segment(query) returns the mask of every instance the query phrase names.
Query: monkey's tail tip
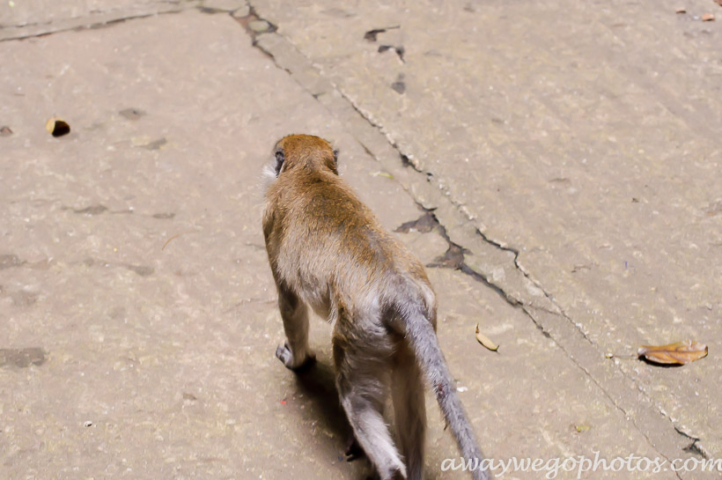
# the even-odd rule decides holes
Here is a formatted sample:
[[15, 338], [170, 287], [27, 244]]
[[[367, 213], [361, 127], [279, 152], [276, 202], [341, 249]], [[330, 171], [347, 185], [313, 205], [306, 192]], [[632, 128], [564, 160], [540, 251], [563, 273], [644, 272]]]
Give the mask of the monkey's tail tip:
[[467, 459], [472, 459], [470, 464], [472, 477], [476, 480], [493, 480], [490, 471], [481, 468], [486, 463], [476, 441], [474, 432], [458, 396], [454, 382], [449, 372], [438, 342], [433, 326], [420, 310], [409, 315], [406, 322], [407, 338], [428, 381], [433, 387], [436, 397], [447, 423], [455, 438], [462, 456]]

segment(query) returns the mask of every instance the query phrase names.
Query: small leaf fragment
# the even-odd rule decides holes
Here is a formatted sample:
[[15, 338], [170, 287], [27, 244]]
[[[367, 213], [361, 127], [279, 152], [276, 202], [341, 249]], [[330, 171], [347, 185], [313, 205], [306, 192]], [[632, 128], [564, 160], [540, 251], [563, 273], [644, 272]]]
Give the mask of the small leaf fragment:
[[575, 428], [578, 433], [583, 433], [588, 431], [592, 428], [588, 425], [583, 424], [581, 425], [575, 425]]
[[63, 120], [57, 117], [53, 117], [46, 122], [46, 130], [54, 137], [58, 137], [63, 136], [67, 134], [71, 131], [69, 124]]
[[500, 346], [496, 344], [490, 339], [482, 333], [480, 331], [478, 323], [476, 326], [475, 333], [477, 341], [486, 348], [491, 351], [497, 351]]
[[679, 6], [681, 7], [677, 7], [675, 11], [676, 14], [685, 14], [686, 12], [686, 8], [683, 6]]
[[702, 15], [702, 21], [708, 22], [710, 21], [714, 21], [715, 19], [715, 15], [712, 13], [706, 13]]
[[708, 346], [691, 340], [686, 340], [671, 344], [660, 346], [650, 346], [646, 345], [640, 346], [637, 353], [639, 357], [643, 357], [650, 362], [661, 364], [678, 365], [683, 365], [700, 359], [706, 357], [708, 353]]
[[395, 177], [389, 173], [381, 171], [375, 171], [377, 172], [372, 172], [371, 175], [375, 177], [384, 177], [389, 179], [393, 179]]
[[8, 126], [4, 126], [0, 127], [0, 137], [4, 137], [12, 135], [13, 133], [12, 129]]

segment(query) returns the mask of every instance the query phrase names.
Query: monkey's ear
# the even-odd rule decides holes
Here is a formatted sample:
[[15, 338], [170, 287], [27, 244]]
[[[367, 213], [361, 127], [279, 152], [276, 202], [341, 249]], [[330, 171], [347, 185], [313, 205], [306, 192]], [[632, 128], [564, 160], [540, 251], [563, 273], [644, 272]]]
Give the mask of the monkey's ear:
[[277, 178], [279, 175], [285, 160], [285, 156], [283, 150], [279, 148], [276, 152], [275, 155], [276, 163], [275, 168], [275, 172]]

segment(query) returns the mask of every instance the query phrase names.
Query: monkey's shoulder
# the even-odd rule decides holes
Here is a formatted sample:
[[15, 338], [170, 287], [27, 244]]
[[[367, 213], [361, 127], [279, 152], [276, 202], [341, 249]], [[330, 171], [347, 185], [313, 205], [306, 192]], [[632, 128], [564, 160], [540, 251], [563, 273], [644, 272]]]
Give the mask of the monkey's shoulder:
[[334, 175], [320, 174], [282, 178], [275, 196], [275, 203], [272, 207], [274, 228], [278, 230], [279, 244], [294, 245], [301, 243], [326, 257], [339, 255], [353, 260], [356, 264], [409, 272], [413, 275], [425, 277], [422, 265], [399, 240], [386, 230], [371, 209], [361, 201], [351, 187], [342, 179]]
[[306, 177], [302, 182], [295, 182], [285, 195], [289, 209], [308, 217], [318, 219], [322, 218], [332, 222], [342, 222], [348, 226], [360, 224], [378, 223], [374, 214], [358, 197], [351, 187], [341, 179], [333, 175], [323, 174]]

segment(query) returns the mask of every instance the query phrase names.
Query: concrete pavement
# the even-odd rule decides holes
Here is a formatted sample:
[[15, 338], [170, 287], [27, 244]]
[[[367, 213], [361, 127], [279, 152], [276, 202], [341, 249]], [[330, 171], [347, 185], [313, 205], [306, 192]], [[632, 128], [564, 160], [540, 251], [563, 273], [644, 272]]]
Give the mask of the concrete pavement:
[[[722, 223], [720, 212], [719, 82], [719, 23], [695, 21], [693, 16], [717, 5], [691, 1], [685, 18], [675, 14], [672, 5], [487, 3], [404, 4], [380, 6], [313, 3], [245, 2], [137, 2], [131, 1], [0, 6], [0, 122], [13, 132], [0, 140], [0, 478], [269, 478], [365, 478], [367, 465], [341, 459], [348, 428], [336, 402], [326, 324], [314, 322], [312, 341], [321, 359], [317, 369], [297, 379], [272, 356], [283, 334], [260, 232], [261, 168], [275, 139], [292, 132], [314, 133], [335, 141], [341, 151], [341, 172], [391, 231], [425, 214], [420, 207], [433, 208], [439, 225], [396, 234], [427, 263], [438, 263], [453, 241], [469, 252], [449, 268], [429, 269], [440, 298], [440, 339], [486, 455], [496, 459], [589, 456], [700, 459], [721, 457], [720, 366], [715, 353], [722, 336], [720, 290]], [[710, 344], [710, 357], [680, 369], [659, 369], [627, 357], [640, 343], [665, 343], [688, 337]], [[467, 478], [459, 472], [442, 472], [442, 460], [458, 455], [435, 407], [431, 407], [426, 478]], [[719, 478], [719, 473], [626, 472], [624, 478]], [[45, 120], [56, 115], [70, 122], [72, 133], [55, 139], [44, 130]], [[498, 355], [485, 350], [474, 339], [475, 324], [502, 346]], [[248, 26], [260, 16], [279, 30], [258, 34]], [[581, 478], [620, 478], [617, 472], [597, 470]], [[514, 471], [505, 478], [540, 478], [539, 472]]]

